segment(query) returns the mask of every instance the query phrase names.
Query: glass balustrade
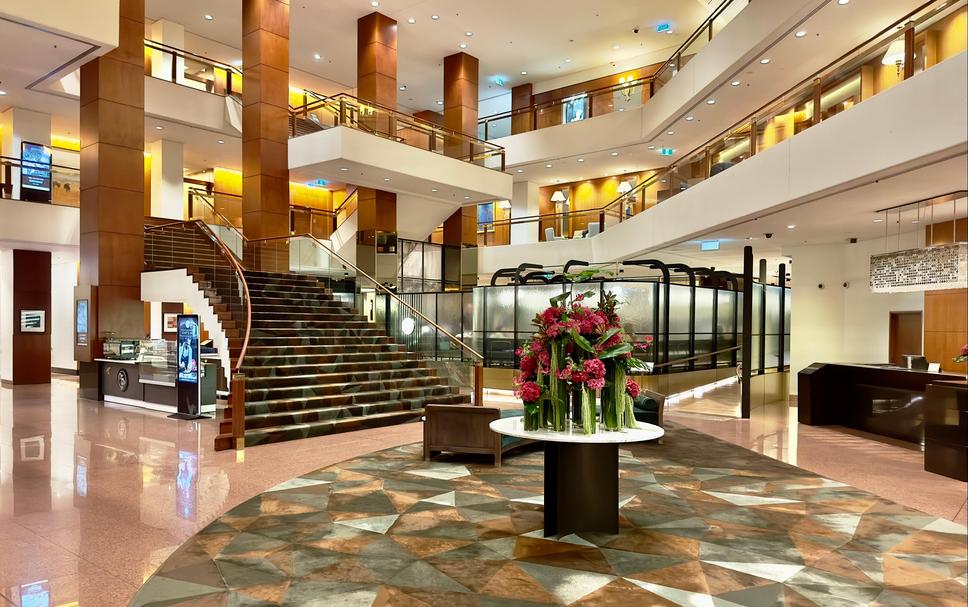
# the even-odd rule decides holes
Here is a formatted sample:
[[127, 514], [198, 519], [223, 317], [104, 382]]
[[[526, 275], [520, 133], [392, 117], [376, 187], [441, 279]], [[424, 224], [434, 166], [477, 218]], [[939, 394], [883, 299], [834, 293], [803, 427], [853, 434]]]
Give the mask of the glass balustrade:
[[242, 72], [236, 67], [154, 41], [145, 39], [145, 75], [205, 92], [222, 96], [240, 98], [242, 91]]
[[[80, 207], [80, 169], [51, 163], [49, 178], [43, 186], [46, 190], [36, 190], [38, 196], [34, 197], [28, 201], [75, 207]], [[22, 162], [20, 158], [0, 156], [0, 199], [11, 199], [26, 200], [32, 197], [25, 197], [21, 180]], [[38, 198], [46, 198], [49, 194], [49, 200], [38, 200]]]

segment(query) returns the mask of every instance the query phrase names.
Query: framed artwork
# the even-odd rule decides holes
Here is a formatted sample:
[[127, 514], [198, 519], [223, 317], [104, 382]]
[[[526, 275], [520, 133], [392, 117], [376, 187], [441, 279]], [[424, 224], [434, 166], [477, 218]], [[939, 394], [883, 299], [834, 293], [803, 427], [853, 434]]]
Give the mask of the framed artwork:
[[45, 310], [21, 310], [20, 315], [20, 331], [23, 333], [45, 333]]
[[173, 333], [177, 332], [177, 321], [178, 313], [164, 313], [163, 316], [163, 332], [168, 333]]

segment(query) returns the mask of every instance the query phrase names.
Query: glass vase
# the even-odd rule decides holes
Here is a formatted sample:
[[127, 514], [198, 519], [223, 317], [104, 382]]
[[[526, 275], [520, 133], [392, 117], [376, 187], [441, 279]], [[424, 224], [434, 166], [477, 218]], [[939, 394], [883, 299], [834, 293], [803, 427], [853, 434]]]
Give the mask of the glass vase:
[[597, 428], [596, 396], [594, 391], [584, 387], [581, 391], [581, 426], [584, 434], [588, 435], [596, 433]]
[[602, 423], [606, 431], [617, 431], [621, 429], [622, 423], [622, 414], [624, 410], [625, 382], [625, 374], [623, 369], [613, 361], [609, 360], [605, 362], [606, 371], [605, 375], [606, 385], [602, 392]]
[[542, 402], [538, 401], [539, 402], [527, 403], [524, 404], [524, 409], [523, 422], [525, 431], [535, 431], [541, 429], [543, 425], [542, 413], [544, 408]]

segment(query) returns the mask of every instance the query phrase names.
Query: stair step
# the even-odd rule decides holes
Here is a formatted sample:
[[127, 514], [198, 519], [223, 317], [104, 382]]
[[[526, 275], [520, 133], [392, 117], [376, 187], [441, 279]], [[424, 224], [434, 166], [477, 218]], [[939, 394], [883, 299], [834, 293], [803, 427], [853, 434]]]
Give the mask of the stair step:
[[368, 360], [358, 362], [346, 361], [337, 361], [325, 363], [307, 364], [279, 364], [272, 361], [262, 361], [260, 357], [247, 357], [246, 364], [241, 369], [248, 379], [262, 378], [281, 378], [317, 374], [326, 374], [339, 372], [350, 373], [361, 371], [375, 371], [397, 369], [427, 369], [423, 361], [417, 359], [395, 358], [387, 358], [391, 353], [384, 353], [379, 356], [373, 356]]
[[433, 385], [361, 392], [323, 395], [295, 398], [279, 398], [260, 400], [249, 400], [245, 403], [246, 417], [250, 415], [286, 411], [296, 411], [305, 409], [348, 406], [357, 404], [378, 402], [384, 400], [393, 400], [411, 398], [430, 397], [437, 398], [451, 396], [457, 393], [456, 387], [437, 384]]
[[251, 400], [256, 402], [285, 399], [300, 399], [324, 396], [355, 395], [354, 394], [406, 391], [436, 386], [440, 386], [440, 379], [433, 376], [409, 377], [367, 380], [365, 381], [326, 384], [312, 383], [307, 385], [285, 386], [250, 387], [247, 381], [245, 393], [247, 401]]
[[422, 367], [375, 369], [344, 370], [333, 364], [329, 373], [320, 372], [295, 375], [267, 375], [263, 376], [247, 375], [246, 389], [251, 390], [267, 388], [328, 386], [332, 385], [339, 386], [357, 383], [361, 385], [373, 382], [412, 378], [436, 378], [436, 369]]
[[423, 414], [423, 409], [353, 417], [331, 421], [281, 426], [263, 429], [246, 430], [245, 437], [245, 446], [251, 446], [319, 436], [336, 433], [399, 424], [418, 420]]

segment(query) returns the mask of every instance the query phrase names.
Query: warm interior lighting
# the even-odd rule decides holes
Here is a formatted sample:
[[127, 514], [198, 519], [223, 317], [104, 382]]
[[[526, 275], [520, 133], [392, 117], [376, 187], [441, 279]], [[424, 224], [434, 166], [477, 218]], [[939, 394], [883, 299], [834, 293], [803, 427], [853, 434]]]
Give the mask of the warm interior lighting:
[[500, 200], [502, 201], [498, 201], [498, 208], [504, 209], [506, 210], [511, 208], [511, 202], [508, 200]]
[[897, 39], [891, 43], [882, 59], [881, 63], [884, 65], [895, 65], [897, 70], [897, 74], [900, 75], [903, 69], [905, 54], [905, 45], [903, 39]]
[[617, 189], [618, 193], [623, 195], [627, 193], [632, 190], [632, 186], [628, 180], [624, 180], [619, 184]]
[[562, 190], [556, 190], [551, 197], [551, 201], [556, 203], [565, 202], [566, 198]]
[[80, 151], [80, 143], [79, 139], [58, 135], [51, 135], [50, 143], [51, 147], [66, 149], [76, 151]]

